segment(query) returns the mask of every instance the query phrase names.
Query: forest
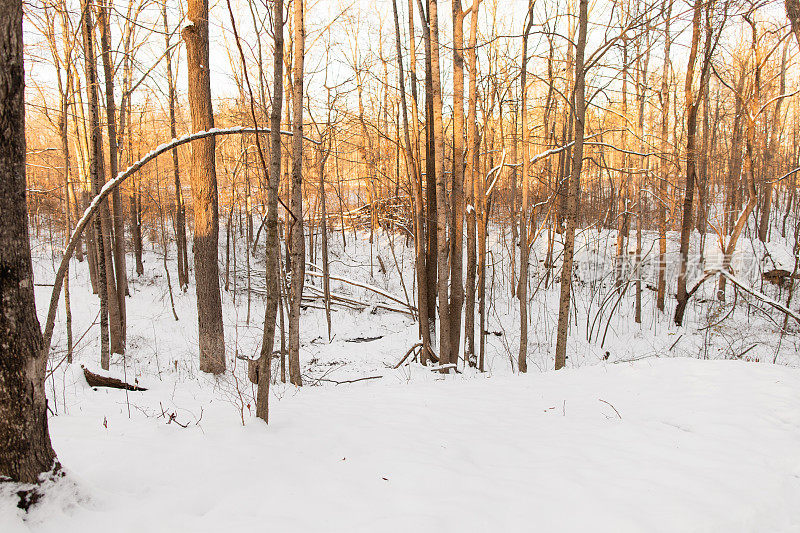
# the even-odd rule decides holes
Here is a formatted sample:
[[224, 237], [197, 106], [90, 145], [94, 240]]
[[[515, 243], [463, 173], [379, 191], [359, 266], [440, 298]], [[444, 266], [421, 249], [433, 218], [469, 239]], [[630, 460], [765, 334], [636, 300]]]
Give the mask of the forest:
[[800, 69], [800, 0], [26, 0], [0, 0], [0, 423], [0, 531], [250, 531], [263, 526], [285, 531], [800, 531], [800, 293]]

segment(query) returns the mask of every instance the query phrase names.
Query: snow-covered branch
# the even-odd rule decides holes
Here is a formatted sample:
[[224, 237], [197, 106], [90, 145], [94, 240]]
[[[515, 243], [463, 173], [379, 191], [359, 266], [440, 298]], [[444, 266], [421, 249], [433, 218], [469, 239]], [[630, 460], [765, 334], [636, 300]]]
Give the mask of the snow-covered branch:
[[[64, 278], [70, 260], [75, 250], [79, 238], [104, 200], [123, 182], [149, 162], [179, 146], [201, 139], [223, 135], [227, 135], [251, 133], [271, 133], [270, 128], [258, 128], [242, 126], [227, 128], [215, 128], [186, 135], [163, 144], [154, 149], [104, 185], [98, 195], [94, 197], [77, 224], [64, 251], [63, 256], [55, 277], [54, 286], [51, 296], [44, 332], [44, 352], [49, 353], [56, 313]], [[304, 136], [304, 139], [315, 144], [321, 142]], [[292, 132], [280, 131], [282, 135], [292, 136]]]

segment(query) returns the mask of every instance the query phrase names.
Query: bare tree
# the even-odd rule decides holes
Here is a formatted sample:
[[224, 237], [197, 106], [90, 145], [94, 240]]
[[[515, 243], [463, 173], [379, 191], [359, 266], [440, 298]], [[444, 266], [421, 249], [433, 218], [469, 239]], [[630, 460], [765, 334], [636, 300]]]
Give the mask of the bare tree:
[[439, 361], [444, 365], [456, 362], [451, 359], [450, 324], [450, 310], [448, 295], [449, 261], [449, 249], [447, 235], [448, 224], [447, 210], [444, 204], [447, 197], [447, 185], [444, 170], [444, 130], [442, 112], [442, 93], [440, 72], [438, 6], [437, 0], [429, 0], [428, 5], [429, 12], [430, 52], [432, 96], [432, 124], [434, 147], [434, 167], [438, 205], [436, 213], [437, 227], [437, 265], [438, 269], [437, 286], [439, 305]]
[[664, 17], [665, 21], [664, 32], [664, 62], [662, 68], [661, 91], [661, 103], [663, 111], [661, 126], [661, 175], [659, 179], [658, 217], [659, 239], [659, 256], [657, 290], [657, 308], [663, 312], [665, 307], [666, 282], [667, 224], [667, 208], [668, 180], [670, 165], [668, 154], [669, 147], [668, 136], [670, 95], [669, 86], [671, 37], [670, 32], [670, 24], [672, 16], [673, 0], [666, 0], [664, 6]]
[[[223, 322], [219, 281], [218, 247], [219, 220], [214, 137], [209, 137], [195, 142], [192, 147], [192, 171], [190, 175], [193, 198], [194, 222], [194, 242], [193, 246], [198, 316], [200, 371], [218, 374], [224, 372], [226, 366]], [[188, 11], [188, 23], [182, 28], [182, 37], [186, 43], [188, 75], [188, 92], [193, 131], [209, 130], [214, 127], [210, 85], [208, 0], [189, 0]]]
[[533, 0], [529, 0], [528, 9], [525, 26], [522, 37], [522, 55], [520, 75], [520, 109], [522, 125], [522, 177], [521, 181], [522, 193], [522, 205], [519, 224], [520, 255], [519, 285], [516, 291], [520, 307], [520, 342], [518, 356], [518, 366], [519, 372], [527, 372], [527, 349], [528, 337], [527, 333], [528, 319], [527, 309], [528, 299], [527, 287], [528, 283], [529, 250], [528, 241], [528, 225], [530, 217], [529, 200], [529, 158], [528, 154], [529, 134], [527, 100], [527, 69], [528, 39], [533, 22]]
[[[186, 291], [188, 287], [188, 259], [186, 229], [186, 214], [180, 177], [177, 148], [172, 151], [173, 172], [175, 193], [174, 221], [176, 237], [178, 281], [181, 290]], [[172, 65], [172, 52], [170, 42], [170, 33], [167, 14], [167, 1], [163, 0], [162, 5], [162, 14], [166, 53], [166, 64], [168, 91], [168, 107], [170, 127], [170, 134], [172, 138], [177, 138], [175, 107], [176, 93]]]
[[42, 335], [36, 313], [26, 197], [26, 157], [23, 46], [22, 1], [8, 0], [0, 3], [0, 92], [3, 96], [0, 100], [0, 212], [3, 222], [0, 232], [0, 322], [4, 348], [0, 354], [0, 478], [25, 483], [38, 483], [41, 474], [59, 468], [49, 435], [45, 391], [45, 368], [49, 350], [44, 350]]
[[693, 85], [700, 38], [702, 32], [701, 21], [704, 4], [703, 0], [695, 0], [692, 24], [693, 31], [684, 90], [685, 94], [686, 124], [686, 174], [681, 231], [678, 284], [677, 289], [677, 304], [674, 320], [677, 325], [681, 325], [689, 295], [687, 291], [687, 278], [689, 245], [692, 228], [694, 190], [697, 173], [697, 153], [696, 142], [698, 109], [702, 100], [696, 96], [703, 94], [707, 85], [710, 68], [711, 55], [713, 51], [712, 41], [713, 37], [711, 20], [713, 12], [714, 1], [705, 2], [706, 18], [706, 30], [705, 49], [701, 69], [699, 86], [696, 93]]
[[289, 221], [291, 232], [291, 280], [289, 326], [289, 373], [291, 383], [300, 386], [302, 382], [299, 359], [299, 325], [302, 296], [305, 274], [305, 249], [303, 219], [302, 169], [303, 155], [303, 83], [305, 43], [304, 4], [303, 0], [294, 0], [293, 10], [294, 26], [293, 88], [292, 135], [292, 171], [290, 203], [291, 222]]
[[[100, 41], [105, 84], [107, 133], [109, 144], [109, 175], [112, 180], [118, 173], [118, 151], [116, 122], [117, 118], [114, 91], [114, 67], [111, 55], [110, 16], [111, 6], [108, 0], [100, 0], [97, 9], [97, 20], [101, 37]], [[116, 304], [118, 309], [120, 325], [121, 347], [124, 352], [126, 334], [126, 306], [125, 297], [128, 292], [125, 268], [125, 248], [124, 223], [121, 197], [117, 189], [112, 196], [113, 259], [115, 280]]]
[[478, 213], [482, 204], [483, 187], [476, 181], [482, 181], [479, 170], [479, 162], [480, 138], [478, 134], [477, 111], [477, 38], [478, 12], [481, 0], [474, 0], [470, 9], [471, 19], [468, 47], [468, 96], [466, 164], [467, 172], [467, 206], [466, 210], [467, 246], [466, 294], [465, 313], [465, 342], [464, 353], [465, 365], [476, 366], [474, 333], [475, 335], [475, 314], [477, 255]]
[[449, 262], [450, 266], [449, 325], [450, 329], [449, 350], [449, 362], [457, 363], [459, 359], [462, 310], [464, 303], [463, 267], [464, 227], [464, 91], [463, 22], [466, 14], [462, 8], [462, 0], [452, 0], [453, 46], [453, 143], [451, 199], [450, 242]]
[[[116, 280], [114, 272], [111, 234], [112, 224], [107, 201], [103, 201], [98, 216], [95, 220], [95, 238], [98, 276], [98, 292], [100, 297], [101, 357], [101, 366], [104, 370], [109, 368], [110, 353], [123, 353], [124, 347], [121, 330], [122, 326], [116, 288]], [[104, 165], [104, 154], [100, 124], [98, 98], [98, 83], [95, 59], [92, 15], [89, 0], [82, 0], [82, 28], [86, 76], [86, 88], [88, 95], [89, 126], [91, 133], [89, 151], [89, 173], [94, 195], [98, 195], [103, 185]]]
[[561, 280], [555, 361], [555, 370], [564, 368], [566, 360], [566, 344], [568, 335], [570, 314], [570, 298], [573, 272], [575, 235], [577, 220], [579, 195], [581, 187], [580, 182], [583, 160], [586, 109], [585, 100], [585, 76], [584, 59], [587, 37], [588, 13], [588, 0], [580, 0], [579, 5], [578, 30], [578, 38], [575, 48], [575, 83], [572, 99], [574, 111], [574, 125], [575, 137], [572, 156], [572, 166], [567, 195], [565, 239]]

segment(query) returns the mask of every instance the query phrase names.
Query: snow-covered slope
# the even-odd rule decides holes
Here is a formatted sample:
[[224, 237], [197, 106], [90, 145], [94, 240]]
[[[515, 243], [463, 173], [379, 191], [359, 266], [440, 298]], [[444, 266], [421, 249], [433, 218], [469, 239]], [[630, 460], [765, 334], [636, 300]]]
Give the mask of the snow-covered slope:
[[[211, 378], [182, 384], [167, 378], [143, 393], [88, 388], [76, 370], [65, 374], [75, 401], [68, 414], [51, 418], [52, 439], [73, 483], [53, 489], [25, 522], [7, 497], [0, 499], [0, 532], [23, 530], [90, 533], [96, 531], [572, 531], [712, 531], [727, 532], [800, 531], [800, 370], [745, 362], [680, 359], [650, 359], [642, 361], [523, 376], [478, 376], [404, 381], [398, 372], [377, 381], [285, 391], [273, 404], [271, 424], [267, 427], [246, 413], [244, 427]], [[186, 428], [167, 422], [172, 411]]]

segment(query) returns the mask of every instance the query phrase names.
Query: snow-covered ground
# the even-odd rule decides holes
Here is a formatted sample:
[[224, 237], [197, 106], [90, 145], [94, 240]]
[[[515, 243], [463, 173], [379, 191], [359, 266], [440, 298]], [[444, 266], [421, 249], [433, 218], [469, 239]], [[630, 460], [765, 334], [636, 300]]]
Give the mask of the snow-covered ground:
[[[189, 384], [167, 380], [142, 393], [90, 389], [75, 371], [67, 376], [75, 404], [69, 414], [51, 418], [53, 441], [74, 485], [55, 490], [25, 521], [32, 530], [57, 532], [130, 531], [527, 531], [800, 532], [800, 372], [776, 366], [729, 361], [702, 361], [680, 358], [603, 365], [557, 373], [406, 382], [394, 373], [383, 381], [286, 391], [273, 405], [269, 427], [248, 417], [244, 427], [209, 377]], [[8, 504], [0, 508], [0, 531], [23, 530], [21, 513]], [[176, 412], [184, 428], [159, 415], [163, 406], [167, 413]]]
[[[194, 291], [173, 291], [178, 322], [173, 317], [159, 251], [150, 245], [142, 278], [130, 277], [127, 357], [113, 356], [111, 373], [150, 388], [145, 393], [89, 388], [79, 366], [98, 367], [97, 299], [88, 288], [86, 263], [73, 262], [71, 274], [75, 364], [64, 364], [63, 306], [56, 327], [47, 383], [53, 444], [69, 475], [26, 516], [16, 509], [9, 494], [0, 494], [0, 531], [249, 531], [269, 528], [284, 531], [800, 531], [800, 379], [797, 326], [790, 321], [788, 334], [779, 335], [783, 316], [741, 293], [722, 304], [715, 301], [711, 282], [692, 300], [683, 329], [671, 324], [670, 315], [654, 311], [652, 292], [645, 290], [642, 325], [633, 323], [633, 285], [617, 299], [608, 260], [614, 232], [584, 230], [579, 237], [575, 298], [577, 324], [571, 330], [567, 371], [551, 372], [559, 285], [544, 286], [543, 246], [536, 245], [532, 259], [529, 353], [529, 375], [516, 375], [515, 360], [519, 338], [517, 303], [510, 297], [508, 247], [495, 238], [489, 273], [487, 372], [441, 376], [415, 363], [392, 369], [416, 339], [416, 324], [409, 316], [370, 307], [360, 312], [337, 307], [333, 314], [333, 339], [328, 341], [324, 312], [309, 306], [301, 318], [301, 363], [305, 387], [276, 384], [272, 389], [269, 427], [254, 418], [253, 390], [239, 356], [255, 356], [260, 346], [264, 302], [253, 292], [248, 316], [243, 250], [239, 250], [236, 289], [223, 293], [228, 372], [217, 379], [197, 371], [197, 330]], [[371, 270], [369, 244], [348, 232], [346, 250], [336, 234], [331, 240], [333, 273], [381, 288], [403, 300], [414, 293], [412, 252], [401, 237], [376, 236]], [[770, 269], [760, 244], [747, 241], [734, 262], [737, 273], [758, 289], [785, 303], [786, 290], [759, 284], [759, 269], [745, 269], [747, 262]], [[54, 269], [49, 247], [41, 243], [34, 248], [36, 283], [47, 284]], [[333, 291], [376, 304], [380, 296], [334, 281]], [[771, 245], [768, 259], [791, 271], [794, 261], [784, 245]], [[51, 287], [37, 286], [38, 313], [43, 317]], [[707, 262], [719, 260], [709, 238]], [[374, 376], [381, 378], [351, 383], [334, 382]], [[669, 289], [674, 289], [674, 267], [670, 266]]]

